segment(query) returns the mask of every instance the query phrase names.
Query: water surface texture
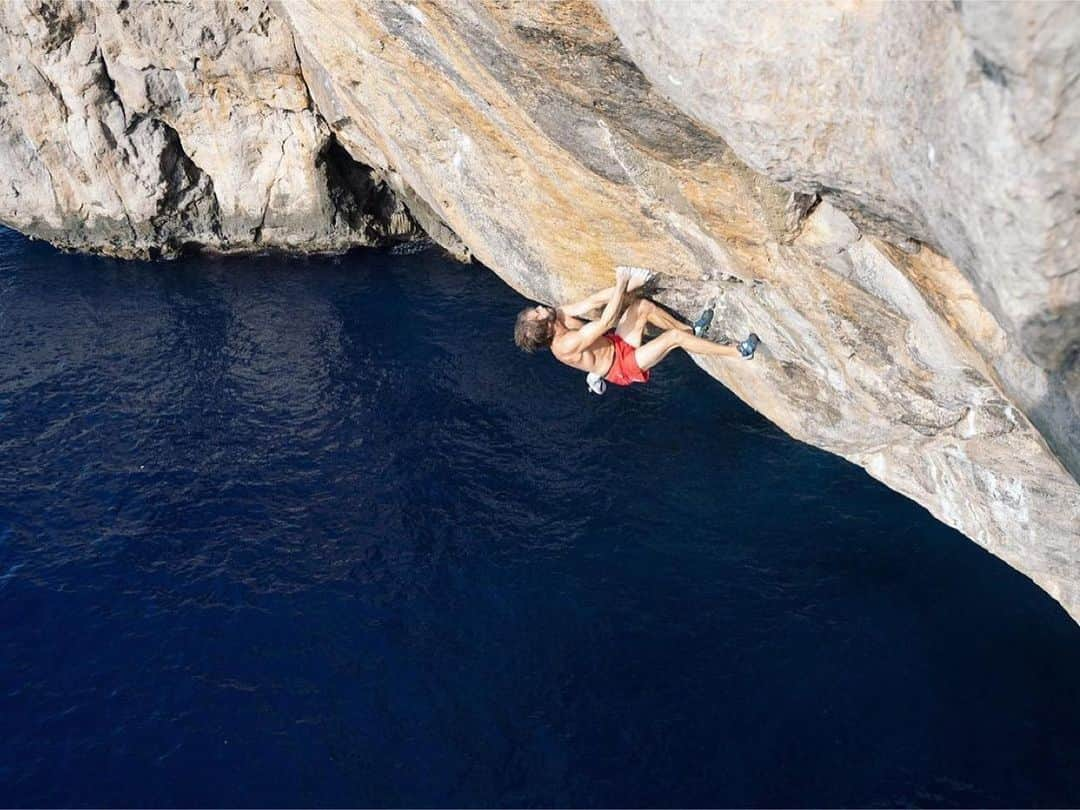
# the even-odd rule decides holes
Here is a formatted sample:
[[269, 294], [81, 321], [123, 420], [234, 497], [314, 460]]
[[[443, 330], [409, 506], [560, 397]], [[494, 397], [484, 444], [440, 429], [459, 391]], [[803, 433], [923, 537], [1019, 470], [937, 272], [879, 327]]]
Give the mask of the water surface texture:
[[847, 462], [787, 438], [680, 355], [661, 366], [650, 385], [589, 397], [581, 374], [515, 350], [510, 333], [520, 299], [487, 270], [450, 264], [437, 253], [355, 253], [339, 259], [259, 258], [144, 264], [68, 256], [5, 231], [0, 236], [0, 805], [87, 805], [1069, 805], [1080, 801], [1080, 629], [1032, 583]]

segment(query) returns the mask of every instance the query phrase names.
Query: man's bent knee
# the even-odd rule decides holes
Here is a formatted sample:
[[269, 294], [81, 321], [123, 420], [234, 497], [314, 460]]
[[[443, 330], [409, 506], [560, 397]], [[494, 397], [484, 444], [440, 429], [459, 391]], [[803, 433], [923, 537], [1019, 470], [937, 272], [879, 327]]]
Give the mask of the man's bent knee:
[[658, 309], [658, 306], [650, 300], [646, 298], [638, 298], [636, 304], [639, 310], [643, 315], [647, 315], [652, 312]]
[[662, 332], [656, 339], [656, 340], [671, 344], [673, 346], [679, 346], [684, 342], [685, 332], [677, 329], [669, 329]]

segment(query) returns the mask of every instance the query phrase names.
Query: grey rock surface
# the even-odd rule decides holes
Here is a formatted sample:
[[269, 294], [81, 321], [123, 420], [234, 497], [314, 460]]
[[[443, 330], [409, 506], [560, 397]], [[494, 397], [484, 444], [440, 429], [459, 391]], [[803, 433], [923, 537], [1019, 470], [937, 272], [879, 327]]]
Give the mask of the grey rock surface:
[[78, 3], [13, 0], [0, 5], [0, 165], [7, 168], [0, 180], [0, 219], [10, 226], [63, 246], [125, 256], [172, 255], [190, 244], [222, 251], [280, 248], [311, 251], [332, 250], [411, 237], [419, 231], [383, 180], [347, 155], [311, 103], [300, 73], [291, 31], [261, 2], [177, 4], [152, 2]]
[[[981, 15], [947, 6], [813, 6], [795, 24], [793, 6], [741, 5], [636, 3], [603, 5], [615, 31], [591, 2], [282, 0], [271, 5], [19, 2], [0, 8], [0, 221], [63, 245], [121, 255], [169, 254], [192, 244], [219, 250], [329, 250], [427, 234], [462, 259], [474, 256], [530, 298], [558, 303], [608, 284], [618, 263], [659, 270], [664, 304], [686, 315], [718, 300], [718, 328], [734, 338], [753, 328], [765, 344], [753, 363], [703, 362], [704, 368], [787, 432], [854, 461], [1025, 573], [1080, 618], [1080, 485], [1061, 463], [1076, 447], [1075, 280], [1066, 249], [1075, 225], [1074, 83], [1051, 78], [1076, 56], [1055, 36], [1010, 29], [1001, 10]], [[1018, 112], [1006, 90], [1032, 100], [1053, 90], [1050, 107]], [[1041, 7], [1027, 14], [1068, 27], [1072, 18]], [[725, 47], [719, 56], [690, 47], [709, 35]], [[986, 62], [961, 74], [976, 41]], [[997, 129], [957, 133], [955, 122]]]
[[1080, 104], [1080, 4], [1067, 2], [935, 3], [719, 3], [664, 0], [599, 0], [599, 4], [640, 68], [675, 105], [720, 135], [748, 165], [793, 189], [819, 195], [846, 211], [864, 229], [900, 244], [912, 238], [947, 256], [963, 271], [1033, 367], [1007, 359], [993, 363], [996, 375], [1042, 430], [1074, 475], [1080, 475]]

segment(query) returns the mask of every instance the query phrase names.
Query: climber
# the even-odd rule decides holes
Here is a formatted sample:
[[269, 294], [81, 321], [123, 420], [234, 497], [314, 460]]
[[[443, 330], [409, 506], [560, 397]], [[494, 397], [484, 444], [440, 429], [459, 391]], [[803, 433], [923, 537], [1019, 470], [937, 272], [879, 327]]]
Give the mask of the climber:
[[[616, 284], [578, 302], [557, 308], [541, 305], [527, 307], [518, 314], [515, 329], [515, 344], [528, 353], [548, 346], [560, 362], [588, 373], [587, 384], [593, 393], [602, 394], [606, 388], [605, 381], [621, 386], [647, 382], [652, 368], [677, 347], [695, 354], [733, 358], [752, 358], [760, 340], [753, 333], [736, 345], [720, 345], [704, 338], [712, 319], [712, 308], [706, 309], [693, 326], [687, 325], [650, 300], [640, 296], [640, 292], [653, 275], [642, 268], [618, 267], [616, 271]], [[662, 334], [643, 344], [644, 329], [650, 324], [662, 330]], [[588, 321], [602, 307], [600, 315]]]

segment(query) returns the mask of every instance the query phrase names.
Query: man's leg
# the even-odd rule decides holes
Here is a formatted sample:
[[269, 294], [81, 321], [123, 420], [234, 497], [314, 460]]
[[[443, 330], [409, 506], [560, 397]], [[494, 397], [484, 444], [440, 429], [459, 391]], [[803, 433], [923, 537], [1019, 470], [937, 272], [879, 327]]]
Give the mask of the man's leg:
[[647, 314], [648, 323], [659, 328], [663, 331], [672, 330], [672, 329], [685, 332], [692, 333], [693, 327], [683, 322], [674, 316], [662, 307], [644, 298], [643, 302], [648, 305], [645, 309]]
[[645, 299], [635, 299], [628, 304], [616, 326], [615, 333], [625, 341], [635, 347], [640, 347], [642, 343], [643, 333], [648, 321], [648, 307], [652, 304]]
[[663, 330], [676, 330], [691, 333], [693, 328], [681, 322], [661, 307], [646, 299], [636, 299], [627, 307], [615, 331], [624, 340], [632, 346], [638, 347], [642, 345], [643, 333], [647, 325], [656, 326]]
[[643, 371], [654, 367], [675, 348], [682, 348], [689, 353], [732, 358], [740, 358], [741, 354], [735, 345], [721, 345], [681, 330], [671, 329], [637, 349], [635, 353], [635, 359], [638, 365]]

